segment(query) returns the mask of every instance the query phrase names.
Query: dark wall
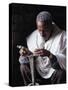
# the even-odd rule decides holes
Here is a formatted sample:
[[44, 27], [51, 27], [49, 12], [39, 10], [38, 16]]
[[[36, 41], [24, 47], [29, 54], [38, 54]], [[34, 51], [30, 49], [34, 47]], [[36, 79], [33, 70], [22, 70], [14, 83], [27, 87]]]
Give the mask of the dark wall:
[[36, 30], [36, 22], [35, 24], [36, 15], [41, 11], [45, 11], [45, 10], [50, 12], [52, 15], [53, 21], [62, 29], [66, 30], [66, 7], [62, 6], [54, 6], [40, 5], [24, 4], [13, 4], [15, 3], [9, 5], [9, 15], [10, 25], [9, 32], [13, 34], [9, 35], [11, 36], [12, 46], [11, 46], [13, 50], [11, 50], [12, 54], [13, 52], [12, 59], [9, 59], [12, 61], [11, 65], [12, 63], [11, 67], [13, 67], [11, 71], [13, 77], [12, 78], [12, 85], [24, 85], [21, 83], [23, 83], [21, 75], [19, 68], [19, 64], [20, 65], [18, 61], [19, 55], [18, 51], [19, 53], [19, 51], [16, 47], [17, 44], [19, 44], [23, 45], [27, 47], [26, 42], [26, 38], [25, 40], [26, 36], [28, 36], [35, 28]]

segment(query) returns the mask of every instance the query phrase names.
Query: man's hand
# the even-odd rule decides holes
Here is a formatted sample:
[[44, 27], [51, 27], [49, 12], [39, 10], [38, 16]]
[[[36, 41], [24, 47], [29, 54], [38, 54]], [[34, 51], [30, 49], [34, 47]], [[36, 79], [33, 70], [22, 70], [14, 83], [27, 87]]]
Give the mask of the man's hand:
[[37, 55], [44, 56], [48, 56], [49, 58], [50, 52], [48, 50], [44, 49], [37, 49], [33, 52]]
[[31, 53], [28, 49], [24, 47], [25, 48], [21, 48], [19, 52], [21, 56], [24, 56], [32, 54]]

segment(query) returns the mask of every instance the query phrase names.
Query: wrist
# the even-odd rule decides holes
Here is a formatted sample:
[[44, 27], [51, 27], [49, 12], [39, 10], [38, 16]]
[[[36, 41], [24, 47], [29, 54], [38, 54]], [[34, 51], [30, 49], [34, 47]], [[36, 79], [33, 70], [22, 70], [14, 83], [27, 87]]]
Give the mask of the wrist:
[[49, 59], [52, 59], [53, 57], [53, 55], [50, 51], [48, 58], [49, 56]]

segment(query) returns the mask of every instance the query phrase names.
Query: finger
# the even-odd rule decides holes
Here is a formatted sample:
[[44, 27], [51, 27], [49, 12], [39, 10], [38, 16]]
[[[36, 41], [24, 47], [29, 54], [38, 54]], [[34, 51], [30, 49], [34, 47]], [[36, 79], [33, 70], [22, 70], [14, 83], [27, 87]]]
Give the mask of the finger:
[[23, 55], [27, 53], [26, 51], [22, 50], [19, 51], [20, 55]]
[[40, 52], [35, 52], [35, 54], [43, 54], [43, 52], [39, 51]]
[[37, 53], [43, 53], [44, 51], [45, 50], [41, 50], [37, 51]]
[[40, 49], [35, 49], [35, 51], [34, 52], [40, 51], [38, 50]]
[[33, 52], [37, 52], [42, 50], [44, 49], [37, 49]]
[[45, 55], [41, 53], [37, 53], [37, 54], [34, 55], [36, 56], [43, 56]]

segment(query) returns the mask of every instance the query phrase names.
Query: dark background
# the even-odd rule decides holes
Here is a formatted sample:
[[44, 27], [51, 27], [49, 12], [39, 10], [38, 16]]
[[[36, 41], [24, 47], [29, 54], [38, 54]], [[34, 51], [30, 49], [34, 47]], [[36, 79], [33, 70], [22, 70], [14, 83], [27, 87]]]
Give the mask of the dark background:
[[62, 29], [66, 30], [66, 7], [62, 6], [56, 6], [40, 5], [24, 4], [19, 4], [13, 3], [9, 5], [9, 50], [10, 48], [9, 53], [10, 51], [9, 58], [9, 81], [10, 79], [9, 83], [10, 85], [15, 86], [23, 85], [23, 81], [21, 75], [19, 65], [20, 67], [19, 61], [18, 63], [19, 53], [18, 53], [19, 51], [16, 47], [16, 45], [23, 45], [27, 47], [26, 42], [26, 37], [32, 32], [36, 29], [36, 24], [35, 22], [37, 14], [41, 11], [48, 11], [52, 14], [52, 18], [55, 23]]

